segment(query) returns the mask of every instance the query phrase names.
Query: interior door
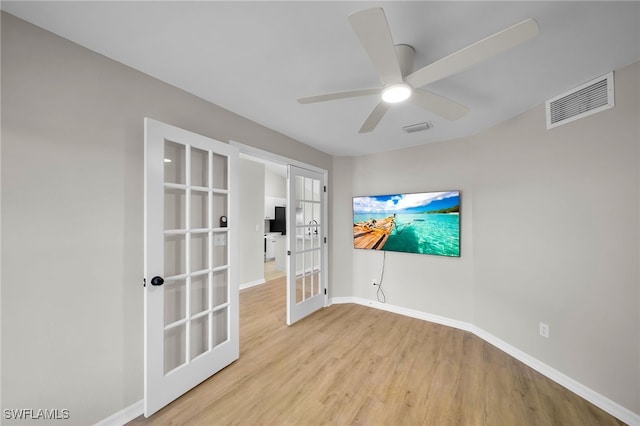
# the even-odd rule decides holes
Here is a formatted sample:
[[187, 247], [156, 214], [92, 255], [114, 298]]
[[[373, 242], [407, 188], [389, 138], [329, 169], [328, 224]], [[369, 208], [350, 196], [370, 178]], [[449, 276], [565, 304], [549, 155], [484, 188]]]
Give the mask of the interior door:
[[238, 148], [150, 119], [145, 119], [145, 281], [144, 296], [145, 318], [145, 358], [144, 413], [147, 417], [229, 364], [239, 357], [239, 293], [237, 273], [237, 221], [238, 213], [237, 172]]
[[290, 325], [326, 305], [326, 277], [325, 254], [326, 234], [325, 189], [324, 174], [289, 165], [288, 170], [288, 201], [289, 207], [287, 228], [288, 242], [287, 308], [287, 324]]

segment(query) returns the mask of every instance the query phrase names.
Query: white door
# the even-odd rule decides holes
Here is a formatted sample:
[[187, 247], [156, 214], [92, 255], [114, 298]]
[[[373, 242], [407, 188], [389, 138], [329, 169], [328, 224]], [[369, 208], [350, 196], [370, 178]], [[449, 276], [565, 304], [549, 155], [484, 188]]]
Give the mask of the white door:
[[326, 305], [326, 258], [325, 250], [327, 230], [326, 223], [325, 200], [326, 189], [323, 174], [289, 165], [288, 170], [288, 201], [289, 209], [287, 223], [288, 248], [287, 303], [287, 324], [290, 325]]
[[145, 317], [145, 356], [144, 415], [149, 416], [235, 360], [239, 357], [239, 294], [237, 272], [237, 221], [238, 213], [237, 172], [238, 148], [150, 119], [145, 119], [145, 282], [144, 295]]

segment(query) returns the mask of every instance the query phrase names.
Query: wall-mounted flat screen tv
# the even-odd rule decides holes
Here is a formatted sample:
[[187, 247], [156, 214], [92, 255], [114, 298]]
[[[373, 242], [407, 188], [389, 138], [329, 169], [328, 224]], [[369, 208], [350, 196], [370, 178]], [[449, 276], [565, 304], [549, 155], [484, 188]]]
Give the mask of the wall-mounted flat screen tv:
[[353, 228], [354, 248], [403, 252], [456, 257], [460, 257], [460, 191], [449, 191], [365, 196], [353, 197]]

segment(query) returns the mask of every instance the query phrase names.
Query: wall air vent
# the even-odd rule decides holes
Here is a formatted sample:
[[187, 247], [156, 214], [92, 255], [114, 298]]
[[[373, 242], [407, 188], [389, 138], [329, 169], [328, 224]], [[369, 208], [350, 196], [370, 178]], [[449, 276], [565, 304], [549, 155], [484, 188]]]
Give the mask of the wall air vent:
[[403, 130], [407, 133], [413, 133], [427, 130], [433, 127], [433, 124], [430, 122], [423, 122], [425, 123], [421, 123], [410, 125], [403, 127]]
[[588, 82], [578, 87], [546, 101], [546, 112], [547, 130], [601, 111], [614, 107], [614, 84], [613, 71], [605, 75]]

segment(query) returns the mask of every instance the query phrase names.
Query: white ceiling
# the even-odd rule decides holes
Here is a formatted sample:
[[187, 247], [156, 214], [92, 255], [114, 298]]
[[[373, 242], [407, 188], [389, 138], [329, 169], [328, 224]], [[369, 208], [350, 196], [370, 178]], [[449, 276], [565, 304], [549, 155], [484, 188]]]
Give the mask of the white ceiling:
[[[640, 59], [640, 2], [438, 2], [424, 1], [396, 2], [310, 2], [306, 1], [260, 2], [86, 2], [2, 2], [1, 9], [46, 29], [325, 152], [334, 155], [361, 155], [471, 135], [527, 110], [575, 86]], [[396, 44], [409, 44], [416, 49], [415, 68], [419, 68], [531, 16], [537, 20], [541, 34], [526, 43], [456, 75], [428, 85], [428, 89], [472, 108], [470, 114], [451, 123], [411, 104], [395, 105], [371, 134], [357, 134], [360, 127], [378, 101], [374, 96], [302, 105], [295, 100], [299, 97], [346, 90], [380, 86], [379, 78], [346, 18], [351, 12], [371, 7], [383, 7]], [[432, 122], [435, 127], [423, 133], [405, 134], [401, 127], [426, 121]]]

